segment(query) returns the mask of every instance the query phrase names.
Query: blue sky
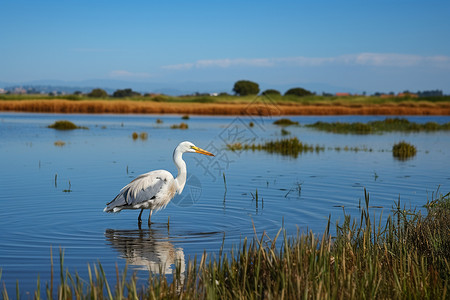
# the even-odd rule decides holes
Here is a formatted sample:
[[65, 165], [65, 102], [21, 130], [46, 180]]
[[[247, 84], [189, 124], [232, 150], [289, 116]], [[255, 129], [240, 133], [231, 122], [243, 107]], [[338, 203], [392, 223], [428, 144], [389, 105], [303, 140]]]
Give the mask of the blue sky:
[[35, 1], [3, 0], [0, 4], [0, 81], [15, 83], [36, 80], [80, 81], [94, 79], [108, 79], [147, 82], [179, 83], [189, 81], [205, 83], [214, 82], [229, 82], [230, 86], [240, 78], [262, 83], [266, 88], [287, 85], [308, 87], [316, 83], [369, 92], [438, 89], [450, 94], [450, 1], [405, 1], [401, 0], [353, 1], [174, 1], [62, 1]]

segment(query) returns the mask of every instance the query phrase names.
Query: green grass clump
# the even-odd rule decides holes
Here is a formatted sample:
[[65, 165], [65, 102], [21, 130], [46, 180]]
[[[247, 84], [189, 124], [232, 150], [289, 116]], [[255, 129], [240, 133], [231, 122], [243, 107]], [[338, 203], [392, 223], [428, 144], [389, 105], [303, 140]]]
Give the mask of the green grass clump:
[[424, 124], [415, 123], [403, 118], [387, 118], [382, 121], [373, 121], [366, 123], [354, 122], [356, 123], [345, 123], [337, 122], [331, 123], [319, 121], [313, 124], [305, 125], [307, 127], [314, 128], [316, 129], [333, 133], [350, 134], [367, 134], [389, 132], [397, 131], [404, 132], [434, 131], [443, 130], [450, 130], [450, 122], [441, 125], [435, 122], [428, 122]]
[[228, 150], [235, 151], [239, 151], [244, 149], [243, 145], [241, 143], [237, 142], [236, 143], [228, 144], [226, 146]]
[[66, 120], [59, 120], [61, 121], [56, 121], [52, 124], [46, 127], [60, 130], [66, 130], [83, 129], [89, 129], [86, 127], [82, 126], [78, 126], [73, 123], [73, 122]]
[[169, 128], [174, 129], [180, 129], [185, 130], [183, 129], [188, 129], [188, 124], [181, 122], [183, 123], [178, 124], [180, 125], [176, 124], [173, 125]]
[[293, 121], [287, 118], [283, 118], [278, 120], [277, 120], [272, 123], [275, 125], [284, 126], [299, 125], [299, 122]]
[[313, 124], [305, 125], [305, 126], [328, 132], [335, 133], [342, 133], [365, 134], [369, 134], [374, 132], [373, 128], [370, 125], [358, 122], [354, 123], [342, 123], [340, 122], [330, 123], [319, 121]]
[[269, 141], [262, 144], [240, 144], [242, 143], [227, 144], [227, 149], [233, 151], [242, 150], [265, 151], [271, 153], [278, 153], [282, 155], [289, 156], [296, 158], [300, 154], [304, 152], [311, 152], [315, 151], [317, 152], [325, 150], [323, 147], [317, 145], [315, 146], [306, 144], [300, 141], [299, 141], [297, 137], [293, 137], [291, 138], [284, 139], [273, 141]]
[[146, 132], [141, 132], [139, 136], [141, 140], [147, 140], [148, 138], [148, 133]]
[[393, 156], [398, 159], [403, 160], [405, 160], [415, 156], [416, 154], [416, 147], [404, 141], [394, 144], [393, 149], [392, 147]]
[[183, 115], [182, 118], [184, 120], [189, 120], [190, 118], [190, 116], [188, 115]]
[[[48, 299], [235, 299], [428, 299], [448, 299], [450, 276], [450, 236], [448, 232], [450, 225], [449, 194], [428, 201], [426, 217], [416, 210], [401, 208], [399, 200], [388, 217], [386, 224], [376, 223], [374, 214], [369, 209], [369, 193], [364, 191], [365, 204], [360, 209], [360, 217], [352, 220], [350, 215], [344, 214], [343, 221], [336, 224], [336, 234], [330, 234], [330, 220], [322, 236], [311, 233], [300, 233], [288, 238], [286, 231], [280, 230], [275, 236], [269, 237], [264, 233], [259, 237], [244, 238], [240, 245], [229, 252], [222, 252], [217, 256], [204, 254], [199, 258], [189, 259], [186, 264], [185, 273], [181, 273], [181, 262], [176, 263], [171, 282], [163, 275], [150, 274], [147, 287], [138, 287], [136, 275], [127, 278], [127, 268], [120, 272], [117, 267], [115, 274], [105, 274], [101, 264], [88, 265], [89, 278], [83, 279], [64, 268], [64, 252], [60, 250], [60, 285], [53, 284], [53, 258], [51, 258], [51, 282], [46, 284], [42, 292]], [[41, 283], [38, 278], [35, 299], [41, 298]], [[2, 295], [4, 299], [10, 299], [4, 285]], [[117, 282], [114, 286], [110, 284], [111, 277]], [[17, 299], [21, 295], [17, 284]]]
[[146, 132], [141, 132], [139, 135], [137, 132], [133, 132], [132, 134], [132, 138], [133, 140], [137, 140], [139, 138], [142, 140], [147, 140], [148, 138], [148, 133]]

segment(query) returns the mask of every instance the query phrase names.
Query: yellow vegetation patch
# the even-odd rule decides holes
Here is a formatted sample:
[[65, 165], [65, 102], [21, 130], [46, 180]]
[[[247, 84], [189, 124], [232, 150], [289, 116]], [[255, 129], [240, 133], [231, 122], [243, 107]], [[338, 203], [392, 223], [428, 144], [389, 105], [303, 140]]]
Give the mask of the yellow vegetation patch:
[[127, 114], [165, 114], [204, 115], [260, 115], [265, 116], [270, 115], [274, 116], [279, 115], [450, 115], [450, 103], [424, 103], [418, 102], [374, 104], [363, 104], [353, 105], [349, 103], [331, 104], [318, 103], [312, 104], [285, 103], [266, 105], [258, 103], [188, 103], [178, 102], [174, 103], [147, 101], [130, 101], [92, 100], [75, 101], [58, 99], [52, 100], [6, 100], [0, 101], [0, 111], [14, 111], [44, 113], [104, 113]]

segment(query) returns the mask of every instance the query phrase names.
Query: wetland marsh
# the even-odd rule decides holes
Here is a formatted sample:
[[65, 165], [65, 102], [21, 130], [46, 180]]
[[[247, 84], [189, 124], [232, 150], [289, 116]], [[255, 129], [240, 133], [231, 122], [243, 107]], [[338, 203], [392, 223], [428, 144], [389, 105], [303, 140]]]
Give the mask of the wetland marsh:
[[[188, 120], [180, 115], [80, 115], [0, 113], [0, 174], [1, 232], [0, 257], [1, 279], [10, 295], [14, 294], [17, 279], [23, 294], [34, 291], [38, 274], [42, 283], [50, 279], [50, 248], [55, 254], [59, 248], [65, 250], [65, 267], [77, 272], [83, 278], [88, 278], [86, 265], [101, 262], [106, 274], [115, 274], [116, 263], [121, 268], [128, 264], [130, 271], [137, 271], [137, 280], [145, 281], [150, 272], [170, 275], [176, 261], [186, 262], [189, 257], [201, 256], [204, 251], [212, 255], [229, 251], [246, 237], [254, 237], [253, 224], [258, 235], [275, 236], [281, 227], [289, 237], [299, 232], [323, 233], [329, 216], [331, 224], [344, 220], [343, 212], [358, 218], [364, 198], [364, 187], [371, 194], [372, 213], [384, 222], [394, 203], [400, 199], [402, 205], [421, 208], [438, 188], [445, 194], [450, 190], [450, 131], [387, 132], [380, 134], [337, 134], [303, 126], [318, 122], [365, 123], [384, 120], [385, 116], [288, 117], [302, 126], [289, 126], [290, 137], [296, 137], [305, 144], [323, 147], [325, 151], [306, 151], [295, 157], [261, 151], [227, 150], [227, 144], [240, 143], [262, 144], [282, 138], [279, 126], [273, 124], [274, 117], [227, 117], [190, 115]], [[136, 220], [138, 211], [126, 211], [116, 215], [104, 214], [102, 209], [116, 194], [118, 190], [138, 175], [156, 169], [166, 169], [175, 174], [176, 169], [172, 161], [172, 149], [182, 140], [188, 140], [217, 155], [212, 159], [184, 155], [188, 171], [188, 180], [184, 193], [172, 201], [166, 209], [153, 215], [152, 229], [138, 228]], [[417, 154], [407, 161], [393, 158], [392, 147], [401, 140], [416, 146]], [[88, 130], [62, 131], [46, 128], [56, 121], [65, 119]], [[411, 122], [444, 124], [450, 121], [448, 116], [405, 117]], [[187, 130], [172, 130], [171, 126], [182, 123], [189, 125]], [[373, 151], [335, 151], [346, 147], [368, 149]], [[133, 139], [132, 133], [147, 133], [146, 138]]]

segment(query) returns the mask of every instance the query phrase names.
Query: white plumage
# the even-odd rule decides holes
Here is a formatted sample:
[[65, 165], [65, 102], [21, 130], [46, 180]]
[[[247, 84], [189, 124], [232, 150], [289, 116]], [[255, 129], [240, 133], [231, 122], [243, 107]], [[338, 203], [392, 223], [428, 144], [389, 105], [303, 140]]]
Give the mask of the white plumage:
[[149, 226], [151, 223], [151, 216], [153, 211], [157, 211], [166, 207], [166, 206], [177, 193], [181, 194], [185, 186], [187, 173], [186, 164], [182, 158], [183, 153], [198, 153], [211, 156], [215, 156], [213, 154], [196, 146], [190, 142], [186, 141], [179, 144], [175, 149], [173, 155], [173, 160], [178, 170], [178, 174], [175, 179], [171, 173], [165, 170], [156, 170], [139, 176], [121, 189], [119, 193], [104, 209], [105, 212], [119, 212], [124, 209], [141, 209], [138, 219], [139, 224], [141, 224], [141, 216], [144, 209], [149, 209], [150, 211], [148, 222]]

